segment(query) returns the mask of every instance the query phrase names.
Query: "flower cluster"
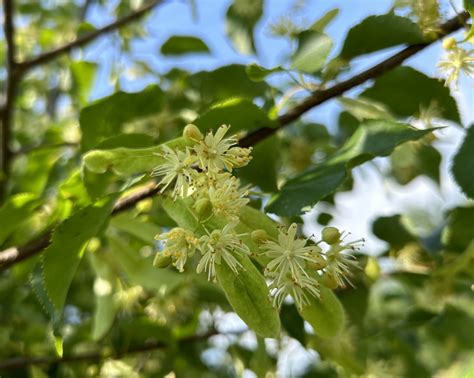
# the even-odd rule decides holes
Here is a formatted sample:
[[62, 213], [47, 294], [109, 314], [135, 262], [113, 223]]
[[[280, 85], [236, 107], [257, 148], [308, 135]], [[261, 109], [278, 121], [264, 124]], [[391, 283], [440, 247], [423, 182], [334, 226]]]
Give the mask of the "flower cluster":
[[[198, 250], [201, 256], [196, 269], [198, 273], [207, 272], [209, 280], [215, 278], [215, 266], [224, 261], [236, 274], [241, 266], [237, 256], [250, 254], [248, 247], [240, 240], [241, 235], [235, 232], [240, 209], [248, 203], [248, 190], [240, 187], [240, 181], [232, 175], [233, 169], [247, 165], [251, 158], [251, 148], [241, 148], [237, 146], [237, 139], [225, 136], [230, 127], [224, 125], [218, 128], [214, 134], [212, 131], [203, 136], [197, 126], [189, 125], [184, 129], [183, 135], [188, 144], [185, 148], [173, 148], [164, 145], [159, 156], [163, 158], [163, 163], [152, 171], [152, 175], [160, 177], [161, 192], [170, 191], [171, 197], [175, 200], [179, 198], [192, 198], [194, 214], [206, 231], [206, 235], [196, 235], [193, 231], [178, 227], [156, 237], [164, 243], [164, 249], [156, 255], [154, 264], [158, 267], [165, 267], [171, 263], [182, 273], [187, 262]], [[221, 229], [208, 231], [204, 224], [213, 214], [229, 223]]]
[[459, 46], [459, 45], [454, 38], [450, 37], [445, 39], [443, 42], [443, 46], [446, 51], [446, 54], [443, 60], [438, 63], [438, 67], [447, 74], [445, 85], [448, 86], [452, 83], [454, 83], [456, 88], [460, 73], [462, 72], [469, 77], [474, 78], [474, 49], [465, 49]]
[[[307, 239], [297, 237], [297, 225], [292, 223], [286, 231], [281, 230], [276, 240], [264, 240], [260, 237], [261, 243], [260, 248], [270, 260], [265, 269], [265, 275], [270, 281], [270, 287], [275, 307], [280, 307], [286, 297], [291, 295], [300, 309], [309, 303], [308, 295], [319, 298], [319, 285], [322, 284], [330, 288], [343, 287], [350, 282], [351, 268], [358, 267], [353, 255], [346, 251], [354, 251], [363, 243], [363, 239], [351, 242], [343, 243], [347, 234], [341, 233], [334, 227], [326, 227], [322, 233], [322, 239], [315, 243]], [[323, 242], [330, 247], [324, 252], [320, 246]]]

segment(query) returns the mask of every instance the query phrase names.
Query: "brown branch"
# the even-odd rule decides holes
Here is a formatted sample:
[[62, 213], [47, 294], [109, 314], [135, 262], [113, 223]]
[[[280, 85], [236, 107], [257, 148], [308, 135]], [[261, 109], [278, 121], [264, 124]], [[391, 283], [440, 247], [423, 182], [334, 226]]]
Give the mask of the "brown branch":
[[[25, 357], [21, 357], [0, 361], [0, 371], [11, 370], [33, 365], [42, 365], [64, 363], [71, 363], [85, 361], [96, 361], [106, 359], [108, 358], [117, 359], [129, 354], [140, 353], [167, 348], [171, 343], [162, 341], [153, 341], [125, 350], [114, 352], [110, 352], [106, 353], [102, 351], [87, 352], [63, 356], [62, 358], [51, 356]], [[218, 331], [212, 331], [201, 335], [193, 335], [182, 339], [178, 341], [178, 345], [182, 345], [201, 341], [218, 334]]]
[[24, 71], [46, 63], [55, 59], [64, 54], [68, 54], [75, 49], [83, 46], [101, 36], [114, 31], [125, 25], [139, 19], [164, 0], [152, 0], [135, 11], [97, 30], [78, 38], [71, 42], [35, 57], [18, 64]]
[[[379, 76], [398, 66], [405, 60], [428, 46], [436, 41], [410, 46], [382, 62], [367, 70], [349, 79], [324, 90], [317, 91], [290, 110], [278, 118], [278, 126], [274, 128], [261, 128], [249, 134], [239, 141], [241, 146], [252, 146], [272, 135], [280, 129], [288, 125], [310, 109], [330, 99], [334, 98], [359, 85], [371, 79]], [[44, 247], [40, 242], [38, 246], [31, 246], [29, 242], [25, 247], [21, 247], [17, 249], [17, 254], [12, 253], [12, 248], [11, 248], [0, 253], [0, 271], [5, 269], [17, 262], [41, 252]], [[158, 192], [159, 188], [155, 185], [141, 190], [130, 196], [119, 200], [112, 213], [112, 215], [130, 208], [143, 199], [151, 197]], [[439, 39], [461, 28], [469, 17], [468, 13], [465, 12], [441, 25], [441, 32], [438, 38]], [[22, 254], [25, 249], [30, 254], [22, 259]], [[10, 256], [10, 258], [3, 257], [5, 255]]]
[[13, 0], [3, 0], [4, 26], [4, 32], [6, 44], [6, 60], [7, 76], [4, 94], [4, 102], [2, 106], [0, 117], [0, 204], [6, 193], [6, 184], [10, 169], [10, 160], [12, 155], [9, 144], [11, 135], [12, 125], [14, 99], [17, 91], [19, 82], [21, 77], [21, 73], [15, 60], [16, 50], [14, 40], [14, 24], [13, 20], [14, 8]]

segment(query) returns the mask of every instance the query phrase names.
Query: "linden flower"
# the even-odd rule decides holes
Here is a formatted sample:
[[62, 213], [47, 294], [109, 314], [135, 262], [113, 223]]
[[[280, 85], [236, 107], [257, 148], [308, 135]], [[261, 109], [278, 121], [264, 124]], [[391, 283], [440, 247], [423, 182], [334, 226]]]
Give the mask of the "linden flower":
[[166, 161], [166, 162], [153, 169], [151, 176], [163, 176], [160, 182], [163, 186], [160, 192], [162, 192], [176, 180], [172, 193], [172, 197], [175, 199], [179, 196], [185, 196], [188, 191], [191, 178], [195, 171], [192, 167], [196, 160], [196, 157], [190, 154], [189, 150], [181, 151], [179, 150], [175, 151], [163, 144], [162, 148], [164, 152], [160, 154]]
[[249, 199], [244, 197], [249, 193], [245, 188], [240, 188], [240, 183], [238, 179], [232, 176], [223, 175], [219, 175], [219, 179], [215, 183], [215, 185], [210, 185], [208, 192], [210, 202], [211, 202], [213, 211], [216, 215], [225, 217], [229, 219], [235, 220], [238, 216], [241, 208], [249, 202]]
[[250, 253], [248, 248], [239, 238], [240, 235], [236, 234], [233, 230], [237, 223], [229, 223], [221, 230], [213, 230], [209, 235], [205, 235], [200, 238], [200, 248], [202, 256], [196, 269], [197, 273], [206, 272], [208, 273], [208, 280], [214, 277], [216, 273], [215, 268], [216, 264], [219, 265], [224, 261], [235, 274], [238, 274], [238, 269], [242, 268], [240, 262], [236, 259], [235, 255], [249, 255]]
[[276, 278], [277, 282], [282, 282], [289, 274], [300, 286], [303, 281], [303, 277], [309, 278], [306, 268], [306, 263], [311, 261], [315, 251], [313, 246], [306, 246], [307, 240], [296, 238], [297, 225], [293, 222], [286, 232], [280, 231], [278, 237], [278, 243], [274, 241], [270, 240], [265, 241], [260, 248], [264, 251], [264, 254], [272, 260], [267, 264], [266, 269], [267, 274], [272, 272], [276, 273]]
[[351, 275], [351, 269], [359, 267], [353, 254], [344, 252], [348, 250], [354, 251], [360, 248], [364, 242], [364, 238], [343, 244], [342, 243], [343, 239], [349, 234], [347, 233], [342, 235], [341, 242], [333, 244], [326, 253], [327, 265], [326, 272], [330, 277], [334, 279], [338, 286], [345, 287], [347, 283], [352, 286], [353, 286], [349, 278]]
[[445, 60], [441, 60], [438, 64], [438, 67], [448, 75], [445, 81], [446, 86], [453, 82], [455, 83], [455, 88], [457, 88], [457, 84], [460, 72], [462, 72], [471, 78], [474, 77], [474, 49], [466, 50], [457, 46], [450, 49], [447, 53]]
[[273, 298], [273, 305], [279, 309], [287, 296], [290, 295], [294, 300], [296, 305], [300, 310], [309, 304], [308, 293], [314, 297], [319, 297], [319, 284], [315, 279], [307, 277], [302, 277], [302, 282], [300, 284], [290, 277], [288, 276], [278, 283], [275, 279], [270, 285], [270, 293]]
[[165, 256], [169, 256], [172, 258], [173, 264], [180, 272], [183, 272], [187, 258], [193, 255], [198, 245], [199, 241], [192, 232], [179, 227], [176, 227], [167, 233], [157, 236], [156, 239], [165, 241], [165, 247], [162, 253]]
[[215, 136], [211, 131], [198, 144], [193, 147], [198, 157], [200, 168], [212, 174], [215, 174], [224, 169], [231, 171], [236, 167], [241, 167], [247, 164], [250, 160], [250, 155], [251, 149], [237, 147], [233, 147], [237, 144], [236, 138], [223, 138], [231, 126], [223, 125], [217, 129]]

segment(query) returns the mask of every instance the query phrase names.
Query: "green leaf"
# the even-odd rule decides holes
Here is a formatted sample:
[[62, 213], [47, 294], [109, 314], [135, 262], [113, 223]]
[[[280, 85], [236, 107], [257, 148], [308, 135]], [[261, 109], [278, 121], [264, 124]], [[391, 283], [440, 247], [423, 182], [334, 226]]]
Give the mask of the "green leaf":
[[310, 73], [314, 73], [321, 70], [324, 66], [333, 44], [332, 39], [323, 33], [312, 31], [303, 31], [298, 38], [298, 48], [292, 59], [291, 68], [300, 71]]
[[0, 208], [0, 246], [4, 243], [9, 236], [22, 224], [30, 218], [33, 212], [39, 205], [41, 201], [39, 199], [36, 195], [28, 193], [22, 193], [9, 197], [7, 201]]
[[234, 48], [239, 52], [243, 54], [248, 55], [255, 53], [256, 51], [253, 35], [255, 26], [263, 14], [263, 0], [245, 1], [247, 0], [235, 0], [226, 13], [226, 31], [233, 44]]
[[370, 16], [354, 27], [350, 29], [343, 46], [341, 56], [348, 60], [354, 57], [395, 46], [403, 44], [416, 44], [425, 42], [423, 34], [418, 25], [407, 18], [390, 13], [384, 15]]
[[[161, 144], [155, 147], [136, 149], [138, 148], [116, 148], [108, 150], [94, 150], [89, 152], [84, 155], [83, 160], [84, 166], [90, 171], [94, 173], [103, 174], [109, 170], [119, 176], [128, 177], [140, 173], [149, 172], [164, 161], [162, 157], [157, 155], [161, 152]], [[165, 143], [171, 148], [181, 147], [185, 145], [184, 138], [178, 138]]]
[[390, 154], [396, 146], [406, 141], [419, 139], [433, 130], [417, 130], [408, 125], [385, 120], [369, 120], [361, 124], [349, 140], [340, 148], [338, 152], [326, 161], [315, 168], [299, 176], [288, 181], [277, 195], [272, 198], [267, 207], [267, 211], [280, 215], [289, 216], [301, 214], [301, 209], [306, 206], [312, 206], [320, 200], [337, 190], [347, 178], [347, 170], [377, 156], [385, 156]]
[[123, 130], [123, 126], [127, 123], [133, 121], [159, 113], [163, 108], [165, 100], [164, 94], [160, 88], [154, 85], [150, 85], [145, 90], [135, 93], [117, 92], [112, 95], [99, 100], [82, 109], [79, 120], [82, 133], [81, 147], [84, 151], [95, 147], [102, 141], [113, 136], [120, 134]]
[[268, 288], [264, 277], [247, 257], [238, 259], [244, 268], [236, 274], [230, 269], [226, 263], [216, 265], [216, 273], [218, 282], [224, 291], [229, 302], [235, 311], [249, 327], [259, 335], [263, 337], [278, 337], [280, 330], [280, 322], [278, 312], [273, 306], [269, 298]]
[[199, 93], [203, 108], [206, 108], [215, 103], [221, 101], [225, 101], [231, 98], [244, 98], [252, 100], [256, 97], [264, 97], [271, 88], [264, 82], [260, 82], [256, 83], [249, 78], [246, 72], [246, 66], [234, 64], [221, 67], [213, 71], [205, 71], [199, 72], [188, 77], [188, 85]]
[[161, 269], [155, 269], [153, 266], [153, 257], [144, 258], [140, 255], [138, 250], [132, 248], [126, 240], [119, 237], [109, 235], [110, 251], [111, 254], [131, 281], [142, 286], [147, 289], [161, 292], [170, 292], [181, 283], [184, 277], [178, 273], [171, 270]]
[[182, 200], [178, 199], [174, 201], [169, 198], [164, 198], [161, 203], [163, 208], [170, 217], [181, 227], [198, 233], [203, 236], [204, 230], [202, 226], [199, 222], [197, 217], [190, 209], [191, 205], [190, 201], [192, 201], [190, 198]]
[[70, 68], [72, 76], [72, 89], [76, 96], [81, 106], [87, 104], [89, 96], [93, 86], [96, 73], [97, 69], [97, 64], [95, 63], [84, 61], [78, 61], [71, 63]]
[[123, 231], [125, 231], [139, 239], [148, 244], [152, 244], [155, 236], [161, 232], [161, 228], [152, 223], [143, 221], [142, 221], [134, 217], [128, 213], [123, 213], [116, 216], [111, 220], [110, 224], [115, 227]]
[[451, 210], [447, 215], [448, 223], [444, 229], [442, 235], [442, 242], [448, 250], [452, 250], [458, 252], [464, 251], [473, 240], [474, 231], [474, 207], [458, 207]]
[[68, 290], [80, 261], [81, 261], [83, 252], [89, 240], [100, 232], [103, 228], [110, 215], [116, 196], [112, 196], [98, 201], [95, 203], [80, 210], [67, 219], [55, 229], [49, 247], [42, 253], [42, 260], [44, 288], [53, 306], [54, 310], [57, 314], [61, 314], [64, 306]]
[[257, 82], [262, 81], [269, 75], [273, 73], [285, 71], [284, 70], [281, 66], [279, 66], [269, 69], [265, 68], [255, 63], [253, 63], [247, 66], [246, 67], [246, 72], [249, 78], [253, 81]]
[[355, 99], [342, 97], [337, 100], [343, 105], [343, 106], [347, 112], [354, 116], [360, 122], [367, 119], [377, 119], [394, 120], [394, 117], [390, 113], [390, 112], [385, 105], [373, 100], [360, 97]]
[[443, 85], [438, 79], [431, 78], [420, 72], [410, 67], [398, 67], [375, 80], [374, 86], [364, 91], [361, 96], [367, 97], [386, 104], [395, 115], [402, 117], [410, 117], [419, 114], [422, 109], [426, 109], [434, 105], [438, 108], [439, 113], [436, 117], [447, 119], [455, 122], [460, 123], [460, 118], [457, 106], [455, 100], [451, 96], [448, 88]]
[[[229, 134], [233, 134], [243, 130], [253, 130], [262, 127], [275, 127], [275, 122], [269, 119], [267, 115], [249, 100], [235, 98], [216, 105], [196, 119], [193, 123], [197, 126], [204, 132], [210, 129], [216, 129], [223, 124], [227, 124], [231, 126]], [[243, 180], [257, 185], [263, 190], [268, 191], [272, 191], [276, 189], [276, 176], [278, 153], [278, 148], [276, 148], [277, 138], [272, 138], [258, 145], [253, 149], [251, 162], [245, 167], [238, 170], [238, 174]]]
[[474, 199], [474, 129], [474, 125], [471, 125], [467, 131], [463, 142], [454, 158], [452, 168], [452, 172], [457, 183], [468, 198]]
[[[474, 0], [464, 0], [464, 7], [469, 14], [470, 14], [471, 20], [474, 19]], [[471, 40], [474, 36], [474, 25], [471, 25], [471, 27], [469, 31], [468, 31], [466, 35], [465, 40], [473, 42]]]
[[210, 51], [208, 46], [200, 39], [196, 37], [192, 36], [171, 36], [161, 47], [160, 52], [164, 55], [183, 55], [193, 53], [209, 53]]
[[343, 330], [345, 323], [345, 315], [343, 306], [333, 291], [321, 285], [320, 290], [320, 300], [309, 295], [310, 303], [305, 307], [299, 311], [302, 317], [309, 322], [318, 336], [325, 338], [331, 338], [336, 336]]
[[318, 32], [323, 32], [327, 25], [334, 20], [335, 16], [336, 18], [339, 13], [339, 9], [337, 8], [333, 8], [335, 9], [332, 9], [326, 13], [316, 21], [313, 23], [309, 29]]
[[416, 239], [406, 228], [401, 221], [401, 216], [397, 214], [392, 216], [380, 217], [373, 222], [372, 228], [373, 234], [380, 239], [385, 241], [397, 249], [400, 249], [408, 243], [415, 241]]

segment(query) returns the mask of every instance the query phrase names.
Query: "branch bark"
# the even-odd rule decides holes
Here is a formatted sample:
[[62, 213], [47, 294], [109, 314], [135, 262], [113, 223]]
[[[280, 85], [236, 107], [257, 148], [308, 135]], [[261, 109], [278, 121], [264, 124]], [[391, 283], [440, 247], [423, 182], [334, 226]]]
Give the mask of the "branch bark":
[[[41, 365], [87, 361], [102, 360], [108, 358], [118, 359], [126, 355], [163, 349], [170, 345], [170, 343], [159, 341], [149, 342], [142, 345], [121, 351], [105, 353], [101, 351], [88, 352], [77, 354], [69, 355], [59, 358], [52, 356], [26, 357], [13, 358], [8, 360], [0, 361], [0, 371], [11, 370], [33, 365]], [[178, 343], [182, 345], [201, 341], [218, 334], [218, 331], [213, 331], [200, 335], [193, 335], [179, 340]]]
[[75, 49], [85, 45], [99, 37], [111, 32], [118, 30], [119, 28], [139, 19], [164, 0], [152, 0], [135, 11], [95, 31], [78, 38], [71, 42], [23, 62], [19, 63], [19, 66], [24, 70], [28, 70], [35, 67], [49, 62], [64, 54], [68, 54]]
[[[278, 118], [278, 126], [274, 128], [260, 128], [241, 139], [239, 144], [242, 146], [252, 146], [274, 134], [279, 130], [285, 127], [312, 108], [340, 95], [353, 88], [369, 80], [377, 77], [391, 70], [399, 65], [408, 58], [414, 55], [436, 41], [436, 40], [429, 43], [413, 45], [407, 47], [398, 53], [367, 70], [349, 79], [324, 90], [316, 91], [311, 95], [293, 108]], [[48, 244], [31, 242], [22, 247], [16, 248], [17, 253], [12, 253], [12, 248], [6, 250], [0, 253], [0, 271], [4, 270], [22, 260], [41, 252], [50, 243], [48, 238]], [[159, 189], [157, 184], [143, 189], [133, 194], [118, 201], [112, 213], [113, 215], [130, 208], [143, 199], [148, 198], [158, 193]], [[441, 25], [441, 32], [437, 40], [461, 28], [469, 18], [468, 12], [463, 12], [452, 19]], [[28, 255], [23, 257], [24, 252]]]

